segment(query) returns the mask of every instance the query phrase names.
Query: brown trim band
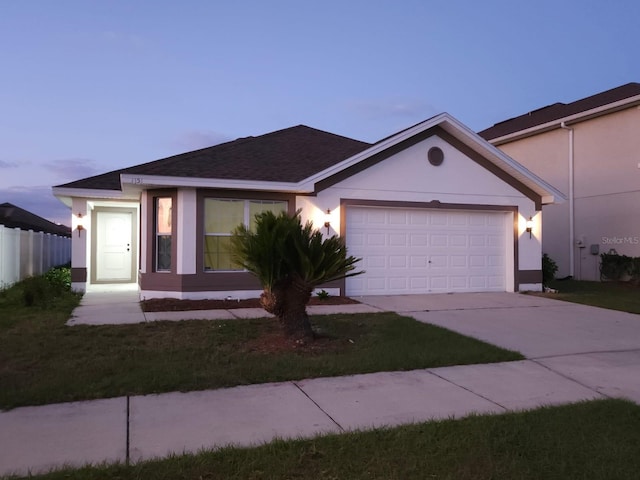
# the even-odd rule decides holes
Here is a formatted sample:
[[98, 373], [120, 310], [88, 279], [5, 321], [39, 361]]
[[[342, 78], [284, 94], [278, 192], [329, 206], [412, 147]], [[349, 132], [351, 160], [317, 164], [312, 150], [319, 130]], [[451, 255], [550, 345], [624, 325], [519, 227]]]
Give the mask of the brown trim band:
[[542, 270], [519, 270], [518, 272], [519, 282], [523, 284], [537, 284], [542, 283], [543, 278], [542, 274]]
[[71, 276], [71, 282], [86, 282], [87, 280], [87, 268], [85, 267], [72, 267], [70, 272]]
[[[139, 275], [139, 284], [141, 290], [178, 292], [213, 292], [243, 290], [262, 290], [263, 288], [257, 278], [252, 274], [248, 272], [210, 272], [202, 275], [196, 274], [175, 275], [168, 273], [148, 273]], [[318, 288], [340, 288], [343, 295], [344, 293], [343, 280], [338, 280], [318, 286]]]

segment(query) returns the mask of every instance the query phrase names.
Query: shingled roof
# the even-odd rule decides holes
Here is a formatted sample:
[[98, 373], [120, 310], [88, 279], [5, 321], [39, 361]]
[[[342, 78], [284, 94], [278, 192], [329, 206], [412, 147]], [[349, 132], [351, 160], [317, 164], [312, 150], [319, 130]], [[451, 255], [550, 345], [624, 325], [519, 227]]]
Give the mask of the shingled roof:
[[568, 104], [562, 103], [555, 103], [527, 113], [498, 123], [478, 133], [482, 137], [487, 140], [491, 140], [520, 131], [587, 111], [635, 96], [640, 95], [640, 83], [629, 83]]
[[159, 176], [283, 182], [298, 182], [346, 159], [368, 148], [370, 144], [301, 125], [254, 137], [243, 138], [206, 148], [79, 180], [58, 186], [64, 188], [100, 189], [121, 190], [120, 174], [133, 174]]
[[71, 235], [71, 229], [66, 226], [56, 224], [45, 219], [19, 207], [7, 202], [0, 205], [0, 224], [8, 228], [19, 228], [23, 230], [32, 230], [35, 232], [43, 232], [67, 237]]

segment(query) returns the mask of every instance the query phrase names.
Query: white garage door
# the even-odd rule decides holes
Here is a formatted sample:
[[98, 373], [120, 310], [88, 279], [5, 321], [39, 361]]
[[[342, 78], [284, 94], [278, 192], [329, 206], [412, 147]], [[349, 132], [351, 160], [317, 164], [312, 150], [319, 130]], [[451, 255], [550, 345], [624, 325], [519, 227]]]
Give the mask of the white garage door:
[[[506, 212], [410, 209], [367, 207], [347, 207], [346, 224], [346, 239], [349, 254], [363, 259], [358, 265], [366, 273], [346, 280], [346, 295], [365, 295], [497, 291], [505, 291], [507, 287], [507, 242], [513, 242], [513, 225], [512, 214]], [[512, 227], [509, 234], [508, 221]]]

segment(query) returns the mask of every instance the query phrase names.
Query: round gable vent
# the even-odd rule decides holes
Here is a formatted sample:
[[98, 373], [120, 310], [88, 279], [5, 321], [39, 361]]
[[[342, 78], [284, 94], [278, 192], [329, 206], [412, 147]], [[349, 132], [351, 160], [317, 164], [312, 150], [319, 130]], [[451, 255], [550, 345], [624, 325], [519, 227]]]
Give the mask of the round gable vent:
[[438, 166], [442, 164], [444, 159], [444, 152], [438, 147], [433, 147], [428, 150], [428, 159], [430, 164], [434, 166]]

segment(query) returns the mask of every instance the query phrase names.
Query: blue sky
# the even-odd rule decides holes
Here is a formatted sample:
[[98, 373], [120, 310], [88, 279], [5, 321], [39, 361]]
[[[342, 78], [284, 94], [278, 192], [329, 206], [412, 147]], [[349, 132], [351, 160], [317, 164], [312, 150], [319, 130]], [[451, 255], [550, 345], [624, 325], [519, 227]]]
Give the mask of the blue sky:
[[409, 0], [237, 1], [8, 0], [0, 2], [0, 203], [9, 201], [56, 222], [69, 223], [70, 211], [51, 195], [51, 186], [229, 140], [301, 124], [372, 142], [444, 110], [477, 131], [497, 122], [558, 101], [568, 102], [639, 79], [640, 1], [451, 1]]

